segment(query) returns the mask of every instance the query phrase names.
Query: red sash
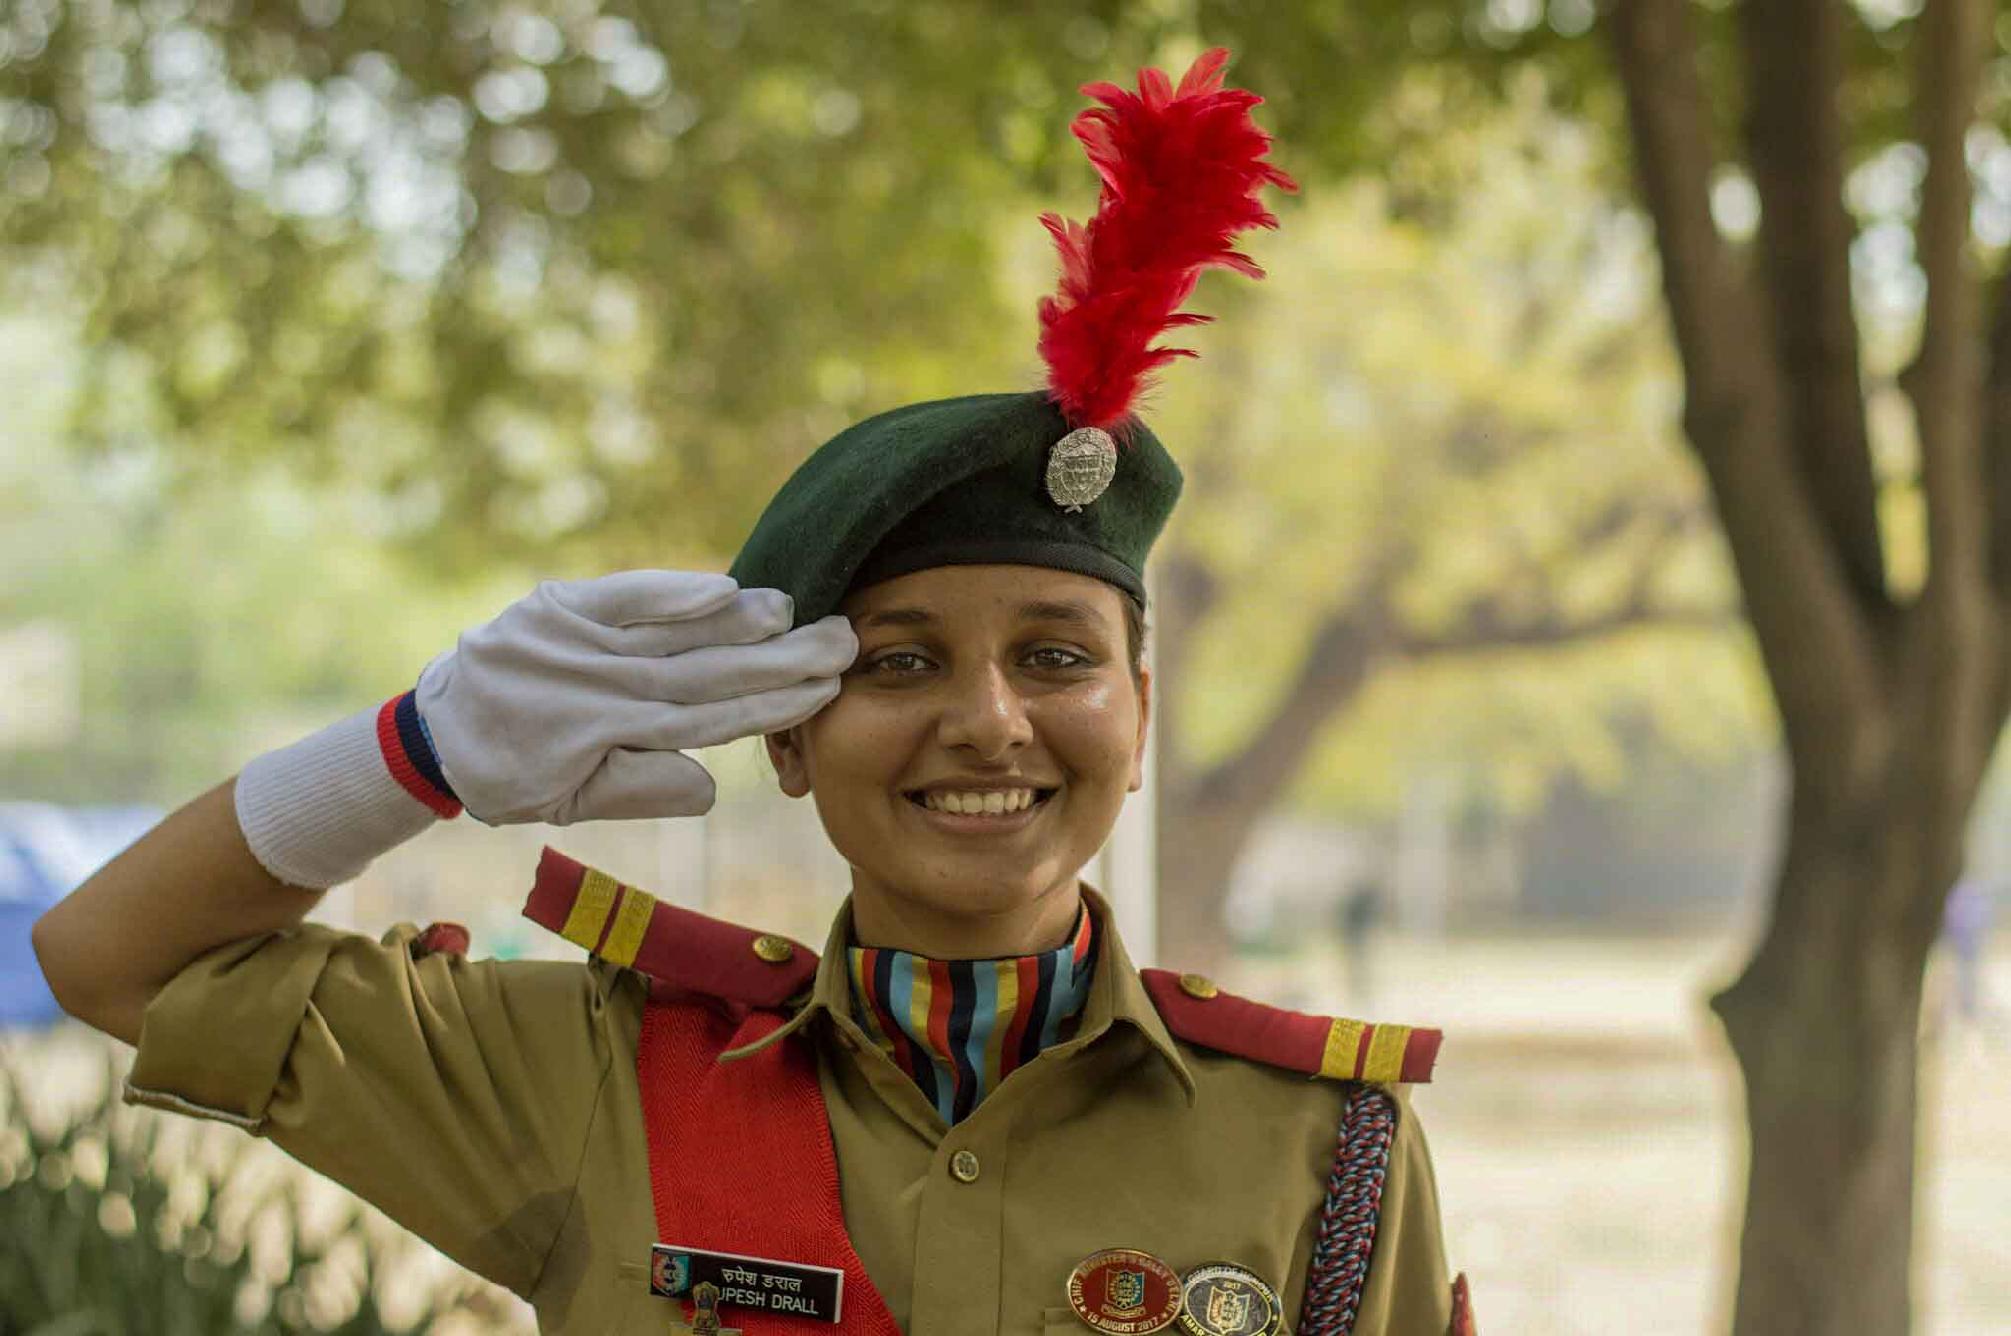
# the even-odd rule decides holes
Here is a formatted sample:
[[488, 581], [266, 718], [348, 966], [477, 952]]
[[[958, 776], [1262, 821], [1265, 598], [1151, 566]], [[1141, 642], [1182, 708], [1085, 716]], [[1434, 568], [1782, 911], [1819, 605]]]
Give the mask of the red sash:
[[855, 1253], [845, 1228], [833, 1145], [813, 1054], [805, 1041], [791, 1036], [748, 1058], [718, 1063], [719, 1052], [755, 1041], [784, 1023], [778, 1013], [756, 1010], [738, 1022], [699, 1001], [651, 1001], [644, 1012], [637, 1061], [659, 1242], [841, 1269], [844, 1273], [841, 1321], [835, 1326], [803, 1317], [734, 1309], [721, 1312], [726, 1325], [752, 1336], [841, 1332], [900, 1336], [899, 1329]]

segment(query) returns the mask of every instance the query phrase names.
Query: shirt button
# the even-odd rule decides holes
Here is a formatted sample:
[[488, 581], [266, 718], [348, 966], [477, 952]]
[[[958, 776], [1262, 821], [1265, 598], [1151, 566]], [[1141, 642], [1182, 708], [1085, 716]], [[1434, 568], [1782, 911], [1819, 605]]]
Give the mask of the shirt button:
[[969, 1183], [976, 1181], [980, 1173], [980, 1163], [978, 1157], [971, 1150], [963, 1149], [954, 1153], [950, 1161], [950, 1171], [953, 1177], [962, 1182]]

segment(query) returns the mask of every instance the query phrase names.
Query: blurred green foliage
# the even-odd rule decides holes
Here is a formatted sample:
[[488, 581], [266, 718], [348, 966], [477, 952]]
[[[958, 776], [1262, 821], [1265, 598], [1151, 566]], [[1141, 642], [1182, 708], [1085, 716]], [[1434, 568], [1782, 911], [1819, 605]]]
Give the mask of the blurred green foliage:
[[[1046, 6], [1044, 16], [1002, 25], [950, 5], [397, 5], [386, 3], [67, 5], [26, 0], [8, 22], [7, 176], [18, 185], [0, 239], [26, 265], [15, 286], [89, 312], [83, 422], [102, 445], [139, 430], [190, 442], [196, 455], [283, 456], [310, 477], [362, 479], [431, 559], [467, 569], [515, 552], [553, 553], [588, 533], [597, 554], [711, 552], [738, 539], [756, 503], [804, 449], [872, 406], [952, 385], [971, 363], [1004, 369], [987, 332], [1000, 312], [982, 276], [995, 206], [1016, 173], [1071, 152], [1055, 91], [1098, 71], [1109, 40], [1097, 6]], [[145, 417], [121, 391], [135, 365], [157, 392]]]
[[249, 1185], [236, 1151], [250, 1145], [234, 1132], [224, 1156], [196, 1153], [203, 1133], [219, 1129], [184, 1125], [170, 1138], [163, 1116], [121, 1105], [117, 1075], [108, 1069], [99, 1096], [52, 1118], [26, 1115], [20, 1073], [9, 1059], [0, 1063], [0, 1235], [0, 1330], [37, 1336], [265, 1336], [270, 1333], [333, 1332], [351, 1336], [422, 1329], [446, 1313], [467, 1310], [474, 1284], [457, 1279], [443, 1294], [417, 1296], [396, 1324], [388, 1321], [381, 1299], [386, 1273], [419, 1246], [409, 1239], [364, 1229], [363, 1209], [351, 1201], [333, 1221], [307, 1222], [297, 1173]]
[[[1602, 135], [1601, 189], [1616, 202], [1630, 192], [1593, 0], [1372, 0], [1348, 5], [1253, 4], [1246, 0], [827, 0], [468, 0], [419, 7], [386, 0], [16, 0], [0, 18], [0, 239], [15, 297], [87, 311], [82, 421], [103, 445], [151, 429], [203, 456], [281, 454], [313, 476], [367, 479], [407, 540], [464, 569], [510, 554], [590, 551], [603, 560], [728, 547], [802, 451], [868, 411], [933, 395], [1030, 383], [1029, 310], [988, 283], [1003, 218], [1038, 236], [1025, 195], [1080, 216], [1094, 204], [1094, 182], [1065, 128], [1085, 83], [1228, 44], [1238, 80], [1263, 92], [1283, 163], [1312, 188], [1366, 173], [1384, 182], [1392, 216], [1431, 223], [1456, 206], [1470, 179], [1448, 142], [1492, 113], [1532, 69], [1553, 111]], [[1851, 32], [1851, 127], [1865, 156], [1902, 137], [1905, 90], [1891, 53], [1913, 30], [1909, 6], [1861, 5]], [[1731, 5], [1704, 5], [1705, 68], [1728, 138], [1738, 106]], [[144, 416], [126, 394], [137, 371], [159, 392]]]
[[[1514, 50], [1551, 59], [1559, 102], [1574, 101], [1596, 60], [1562, 6], [1554, 23], [1472, 17], [1461, 4], [1291, 5], [850, 0], [799, 6], [748, 0], [470, 0], [420, 7], [373, 0], [18, 1], [0, 21], [0, 170], [10, 197], [0, 225], [15, 300], [87, 313], [78, 426], [104, 449], [148, 432], [200, 458], [281, 456], [312, 479], [357, 478], [377, 493], [401, 538], [460, 571], [514, 555], [580, 554], [623, 565], [730, 547], [802, 452], [867, 411], [925, 397], [1034, 383], [1029, 302], [989, 282], [1003, 221], [1039, 237], [1028, 194], [1080, 217], [1094, 206], [1095, 182], [1066, 128], [1085, 81], [1186, 60], [1214, 41], [1238, 52], [1237, 78], [1264, 91], [1285, 164], [1310, 182], [1370, 168], [1390, 181], [1392, 208], [1426, 217], [1461, 184], [1434, 140], [1493, 104]], [[1427, 116], [1386, 96], [1423, 70], [1444, 92]]]
[[8, 796], [59, 802], [180, 801], [255, 755], [412, 680], [432, 655], [451, 645], [454, 631], [491, 615], [530, 586], [527, 573], [500, 564], [483, 579], [449, 583], [430, 579], [388, 551], [373, 522], [377, 501], [354, 487], [312, 489], [280, 467], [203, 466], [187, 488], [169, 487], [161, 448], [142, 439], [94, 458], [69, 447], [66, 425], [82, 353], [63, 321], [0, 318], [0, 396], [8, 446], [0, 457], [0, 605], [7, 624], [55, 628], [73, 651], [73, 674], [14, 690], [23, 709], [72, 720], [7, 749]]

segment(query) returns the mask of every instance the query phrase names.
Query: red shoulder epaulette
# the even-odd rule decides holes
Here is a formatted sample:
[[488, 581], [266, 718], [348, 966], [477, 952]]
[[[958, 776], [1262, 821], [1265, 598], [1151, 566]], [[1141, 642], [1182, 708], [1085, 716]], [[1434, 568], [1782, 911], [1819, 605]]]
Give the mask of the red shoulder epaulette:
[[682, 990], [709, 995], [751, 1007], [777, 1007], [809, 985], [818, 967], [818, 954], [792, 939], [749, 929], [667, 903], [546, 847], [523, 914], [607, 962], [627, 967]]
[[1193, 1044], [1314, 1076], [1385, 1083], [1428, 1083], [1443, 1038], [1440, 1030], [1365, 1022], [1303, 1013], [1274, 1007], [1222, 991], [1201, 976], [1149, 968], [1140, 972], [1148, 993], [1172, 1033]]

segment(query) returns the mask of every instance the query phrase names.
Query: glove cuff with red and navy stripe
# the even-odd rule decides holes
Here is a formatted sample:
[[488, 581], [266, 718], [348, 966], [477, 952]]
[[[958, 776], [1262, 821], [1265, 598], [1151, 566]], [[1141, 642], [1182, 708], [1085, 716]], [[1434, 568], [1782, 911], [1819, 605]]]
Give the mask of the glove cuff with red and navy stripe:
[[292, 744], [254, 758], [237, 777], [233, 805], [252, 855], [274, 876], [290, 885], [324, 890], [355, 877], [379, 855], [416, 836], [439, 819], [454, 818], [462, 809], [440, 766], [409, 692], [341, 720]]
[[384, 703], [378, 714], [377, 733], [381, 752], [392, 777], [412, 795], [444, 819], [452, 819], [463, 809], [441, 766], [428, 729], [417, 708], [415, 691], [408, 691]]

